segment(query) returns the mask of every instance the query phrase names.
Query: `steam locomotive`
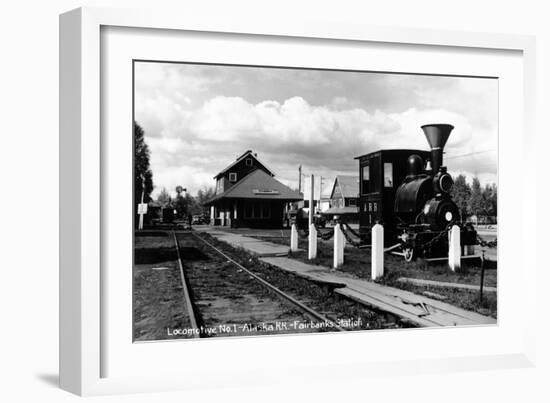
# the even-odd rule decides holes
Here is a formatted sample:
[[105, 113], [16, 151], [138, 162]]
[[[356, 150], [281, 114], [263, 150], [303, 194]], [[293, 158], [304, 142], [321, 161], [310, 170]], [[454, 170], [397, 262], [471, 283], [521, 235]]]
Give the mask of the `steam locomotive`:
[[446, 258], [448, 251], [448, 231], [452, 225], [458, 225], [461, 230], [462, 256], [473, 255], [477, 235], [475, 229], [469, 224], [463, 224], [458, 209], [451, 196], [454, 181], [443, 164], [443, 149], [454, 127], [448, 124], [429, 124], [421, 127], [432, 151], [408, 149], [390, 150], [382, 150], [356, 157], [359, 162], [360, 193], [359, 198], [359, 233], [364, 242], [370, 242], [371, 228], [378, 222], [384, 226], [385, 245], [391, 245], [392, 252], [403, 256], [408, 262], [419, 256], [428, 259]]

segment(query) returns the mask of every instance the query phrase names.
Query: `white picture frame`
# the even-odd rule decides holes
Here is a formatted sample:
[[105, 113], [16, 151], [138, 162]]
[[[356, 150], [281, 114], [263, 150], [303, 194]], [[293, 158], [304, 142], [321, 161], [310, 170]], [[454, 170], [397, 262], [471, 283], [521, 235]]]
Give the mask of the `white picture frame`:
[[[517, 122], [522, 135], [515, 139], [508, 133], [499, 153], [499, 175], [513, 177], [513, 171], [504, 168], [514, 149], [526, 164], [534, 144], [535, 41], [529, 36], [349, 25], [306, 19], [299, 23], [272, 21], [267, 17], [251, 20], [213, 20], [187, 14], [142, 10], [114, 10], [98, 8], [81, 8], [61, 15], [60, 21], [60, 384], [62, 388], [80, 395], [89, 395], [211, 387], [235, 384], [243, 386], [261, 383], [290, 382], [295, 378], [332, 381], [349, 377], [389, 374], [526, 367], [534, 365], [535, 322], [530, 315], [535, 315], [536, 264], [534, 255], [527, 254], [528, 238], [519, 236], [520, 241], [510, 239], [500, 228], [524, 234], [534, 231], [536, 212], [520, 200], [515, 223], [499, 226], [499, 247], [514, 246], [516, 255], [522, 257], [520, 267], [512, 268], [512, 259], [506, 264], [504, 280], [499, 279], [499, 325], [491, 329], [465, 329], [393, 332], [357, 332], [343, 336], [351, 349], [362, 343], [367, 346], [401, 343], [407, 338], [421, 344], [423, 339], [436, 340], [440, 345], [430, 354], [405, 355], [405, 350], [397, 349], [394, 354], [382, 357], [360, 353], [350, 356], [338, 335], [323, 337], [321, 345], [318, 336], [274, 337], [265, 341], [255, 338], [209, 342], [207, 351], [196, 343], [192, 347], [201, 354], [210, 354], [211, 361], [237, 358], [245, 347], [257, 356], [268, 348], [277, 355], [284, 351], [294, 351], [303, 354], [288, 354], [286, 361], [278, 361], [275, 355], [271, 361], [251, 363], [237, 370], [221, 365], [207, 366], [187, 349], [186, 367], [194, 370], [173, 371], [171, 363], [166, 362], [167, 371], [159, 371], [159, 375], [124, 373], [124, 367], [113, 376], [105, 367], [106, 360], [119, 346], [111, 345], [103, 327], [111, 323], [105, 319], [111, 315], [104, 283], [107, 245], [102, 234], [102, 208], [109, 199], [106, 193], [105, 175], [106, 143], [100, 134], [106, 129], [103, 125], [102, 94], [109, 90], [102, 86], [102, 30], [111, 27], [193, 33], [197, 36], [209, 34], [252, 37], [257, 41], [285, 39], [308, 45], [313, 41], [329, 41], [331, 46], [373, 43], [382, 46], [420, 47], [424, 49], [440, 49], [465, 50], [480, 54], [495, 52], [512, 52], [522, 68], [511, 73], [510, 78], [521, 83]], [[523, 312], [531, 312], [511, 328], [500, 316], [500, 310], [514, 309], [508, 304], [510, 284], [516, 280], [524, 301]], [[342, 357], [330, 359], [313, 354], [322, 346], [341, 349]], [[476, 347], [470, 342], [476, 337], [500, 340], [494, 350], [485, 352], [483, 343]], [[463, 348], [446, 348], [442, 340], [469, 340]], [[534, 191], [535, 175], [522, 179], [522, 187]], [[181, 348], [181, 343], [162, 343], [163, 354]], [[441, 72], [447, 74], [459, 74], [463, 66], [457, 65], [455, 71]], [[498, 197], [505, 207], [505, 187]], [[119, 253], [132, 253], [124, 248]]]

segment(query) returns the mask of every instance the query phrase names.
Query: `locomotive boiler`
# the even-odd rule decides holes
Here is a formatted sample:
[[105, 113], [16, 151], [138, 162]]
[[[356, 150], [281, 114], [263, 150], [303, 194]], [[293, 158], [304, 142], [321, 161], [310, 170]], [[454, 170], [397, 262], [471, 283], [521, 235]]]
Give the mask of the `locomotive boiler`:
[[401, 254], [408, 262], [418, 255], [427, 259], [446, 258], [448, 251], [448, 231], [452, 225], [458, 225], [461, 229], [461, 245], [463, 249], [463, 255], [473, 254], [473, 246], [476, 242], [476, 233], [471, 225], [463, 225], [458, 208], [452, 198], [453, 179], [443, 164], [443, 154], [445, 145], [453, 129], [451, 124], [431, 124], [421, 126], [430, 147], [430, 151], [409, 149], [393, 150], [381, 150], [358, 157], [360, 182], [359, 209], [360, 235], [366, 242], [370, 241], [371, 227], [378, 222], [384, 226], [385, 244], [394, 246], [394, 253]]

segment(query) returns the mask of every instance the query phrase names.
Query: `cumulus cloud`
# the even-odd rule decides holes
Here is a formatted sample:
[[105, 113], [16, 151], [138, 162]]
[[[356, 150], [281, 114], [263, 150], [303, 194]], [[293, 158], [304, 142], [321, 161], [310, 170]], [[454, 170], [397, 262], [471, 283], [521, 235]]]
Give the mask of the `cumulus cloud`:
[[[464, 173], [468, 176], [478, 175], [483, 181], [496, 182], [497, 114], [497, 100], [496, 83], [478, 79], [453, 78], [385, 75], [354, 75], [355, 80], [361, 80], [363, 90], [382, 91], [395, 95], [395, 103], [381, 97], [375, 102], [360, 99], [347, 73], [315, 72], [299, 71], [300, 77], [312, 85], [322, 81], [318, 96], [291, 81], [293, 71], [270, 69], [233, 70], [222, 66], [202, 66], [150, 64], [136, 70], [136, 119], [144, 128], [151, 151], [151, 163], [157, 193], [163, 186], [172, 191], [179, 184], [194, 193], [201, 187], [213, 185], [213, 176], [246, 150], [253, 149], [284, 183], [296, 187], [298, 180], [297, 167], [302, 164], [305, 172], [323, 176], [327, 184], [338, 174], [357, 174], [358, 165], [354, 157], [384, 148], [412, 148], [427, 149], [427, 143], [419, 126], [428, 123], [449, 123], [455, 126], [446, 148], [446, 163], [452, 173]], [[253, 91], [260, 78], [269, 78], [257, 92], [267, 94], [271, 88], [273, 97], [261, 97]], [[296, 94], [296, 88], [304, 90]]]

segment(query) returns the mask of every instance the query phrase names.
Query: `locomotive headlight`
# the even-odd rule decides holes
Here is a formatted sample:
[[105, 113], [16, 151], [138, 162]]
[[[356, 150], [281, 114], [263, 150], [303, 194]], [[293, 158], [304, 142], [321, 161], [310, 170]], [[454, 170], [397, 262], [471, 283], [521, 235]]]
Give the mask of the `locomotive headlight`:
[[453, 218], [453, 216], [452, 212], [449, 211], [445, 213], [445, 218], [447, 222], [451, 222]]

